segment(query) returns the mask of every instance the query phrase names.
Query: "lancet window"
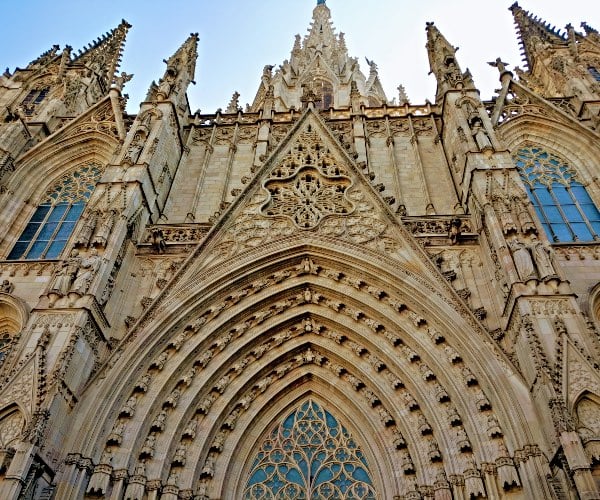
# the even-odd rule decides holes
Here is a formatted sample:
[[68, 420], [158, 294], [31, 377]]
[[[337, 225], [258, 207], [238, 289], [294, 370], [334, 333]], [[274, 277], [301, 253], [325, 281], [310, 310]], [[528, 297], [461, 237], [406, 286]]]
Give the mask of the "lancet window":
[[306, 400], [266, 437], [254, 459], [244, 493], [243, 499], [280, 499], [291, 498], [314, 499], [373, 499], [377, 497], [366, 458], [355, 440], [333, 415], [313, 400]]
[[48, 190], [7, 258], [8, 260], [57, 259], [70, 237], [101, 174], [99, 166], [94, 164], [88, 164], [77, 168], [65, 174], [53, 185]]
[[321, 100], [318, 106], [320, 109], [327, 110], [334, 106], [333, 87], [331, 83], [325, 80], [317, 80], [315, 83], [315, 89], [320, 96]]
[[592, 66], [591, 66], [587, 68], [589, 72], [596, 81], [600, 82], [600, 72], [596, 67]]
[[49, 86], [44, 88], [31, 90], [25, 97], [21, 104], [22, 109], [23, 109], [26, 116], [31, 116], [34, 112], [37, 105], [45, 98], [49, 91]]
[[582, 242], [600, 240], [600, 213], [583, 185], [578, 179], [577, 173], [566, 160], [537, 146], [527, 146], [518, 150], [514, 156], [515, 161], [540, 221], [551, 241], [558, 242]]

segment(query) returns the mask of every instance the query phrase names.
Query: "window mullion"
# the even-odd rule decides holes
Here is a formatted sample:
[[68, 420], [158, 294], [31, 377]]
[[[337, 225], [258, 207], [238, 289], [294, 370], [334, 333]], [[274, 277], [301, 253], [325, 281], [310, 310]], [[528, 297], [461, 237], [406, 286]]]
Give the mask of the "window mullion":
[[72, 205], [70, 203], [66, 209], [62, 216], [57, 223], [56, 229], [53, 232], [49, 239], [48, 243], [43, 251], [40, 256], [43, 260], [44, 259], [49, 249], [54, 242], [57, 235]]
[[[534, 199], [534, 200], [540, 209], [539, 212], [543, 218], [542, 222], [546, 224], [551, 234], [553, 241], [558, 241], [558, 238], [552, 227], [552, 223], [550, 222], [544, 209], [544, 205], [540, 201], [535, 191], [535, 188], [530, 188], [529, 191]], [[550, 192], [549, 188], [544, 187], [539, 183], [538, 184], [544, 189], [548, 189]]]
[[[26, 259], [28, 255], [40, 234], [46, 224], [54, 209], [54, 205], [52, 205], [50, 209], [40, 224], [39, 228], [36, 232], [32, 237], [26, 249], [22, 254], [21, 258]], [[33, 216], [33, 214], [30, 218], [30, 223]], [[40, 206], [39, 204], [37, 208], [36, 206], [36, 211]], [[34, 212], [34, 216], [35, 214], [36, 212]]]
[[588, 218], [582, 209], [577, 199], [572, 192], [569, 185], [566, 189], [574, 203], [583, 220], [591, 234], [594, 240], [598, 240], [599, 238], [597, 234], [594, 230]]
[[571, 234], [573, 241], [578, 241], [579, 239], [575, 232], [573, 230], [571, 226], [570, 222], [566, 216], [561, 205], [553, 191], [552, 187], [550, 187], [549, 192], [560, 214], [568, 229]]

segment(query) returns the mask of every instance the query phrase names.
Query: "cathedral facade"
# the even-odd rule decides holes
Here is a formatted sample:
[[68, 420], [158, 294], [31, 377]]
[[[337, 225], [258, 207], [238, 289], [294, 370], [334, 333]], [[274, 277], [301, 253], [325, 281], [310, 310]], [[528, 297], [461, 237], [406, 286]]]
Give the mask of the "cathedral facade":
[[131, 76], [117, 72], [129, 25], [125, 21], [80, 53], [56, 45], [26, 66], [0, 78], [0, 499], [208, 500], [225, 499], [600, 499], [600, 34], [588, 24], [557, 31], [516, 4], [511, 7], [526, 63], [522, 70], [497, 59], [500, 87], [493, 100], [483, 101], [468, 70], [462, 71], [455, 49], [432, 22], [426, 25], [426, 49], [438, 89], [432, 103], [412, 104], [401, 87], [395, 99], [385, 95], [374, 61], [364, 74], [334, 27], [326, 0], [318, 1], [306, 36], [297, 35], [288, 61], [264, 68], [253, 103], [242, 108], [235, 93], [226, 109], [210, 114], [192, 113], [185, 93], [195, 73], [198, 37], [193, 33], [166, 62], [164, 76], [152, 84], [136, 115], [126, 113], [123, 87]]

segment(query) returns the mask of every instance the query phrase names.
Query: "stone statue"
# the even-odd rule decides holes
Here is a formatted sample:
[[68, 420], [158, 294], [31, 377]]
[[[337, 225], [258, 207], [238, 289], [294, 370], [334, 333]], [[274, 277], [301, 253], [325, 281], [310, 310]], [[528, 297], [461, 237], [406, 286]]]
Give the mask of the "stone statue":
[[95, 211], [88, 214], [80, 231], [75, 242], [76, 245], [80, 245], [84, 247], [88, 247], [97, 224], [98, 215]]
[[60, 295], [64, 295], [68, 293], [80, 267], [81, 261], [78, 250], [73, 249], [68, 258], [60, 263], [60, 267], [50, 288], [51, 292], [56, 293]]
[[124, 160], [128, 162], [133, 165], [136, 164], [140, 156], [144, 146], [144, 137], [142, 133], [137, 132], [134, 137], [125, 155]]
[[87, 291], [101, 264], [101, 258], [98, 254], [96, 249], [92, 249], [89, 256], [82, 259], [77, 273], [77, 276], [71, 288], [72, 291], [83, 294]]
[[92, 244], [101, 246], [105, 246], [107, 242], [114, 224], [115, 213], [114, 209], [106, 213], [93, 239]]
[[134, 75], [132, 74], [128, 74], [125, 72], [121, 72], [121, 74], [114, 77], [114, 86], [120, 90], [122, 90], [125, 84], [126, 83], [132, 79]]
[[516, 232], [517, 228], [512, 213], [511, 208], [507, 200], [501, 198], [498, 203], [500, 211], [500, 220], [502, 227], [503, 233], [506, 235], [512, 232]]
[[517, 202], [518, 212], [517, 216], [521, 229], [524, 234], [537, 232], [537, 229], [527, 207], [527, 204], [523, 200], [519, 199]]
[[173, 83], [174, 83], [177, 72], [174, 68], [170, 67], [167, 70], [164, 78], [159, 80], [157, 91], [157, 97], [162, 98], [163, 100], [168, 98], [171, 92]]
[[480, 118], [476, 116], [471, 122], [471, 133], [477, 145], [481, 151], [488, 149], [493, 149], [491, 142], [487, 133]]
[[500, 57], [497, 57], [495, 61], [491, 62], [488, 62], [488, 66], [489, 65], [493, 67], [496, 67], [500, 73], [501, 74], [507, 71], [507, 65], [508, 63], [502, 61]]
[[509, 247], [512, 253], [514, 262], [521, 280], [526, 281], [537, 277], [531, 255], [529, 249], [520, 241], [515, 238], [509, 243]]
[[162, 229], [155, 227], [151, 229], [151, 240], [153, 248], [159, 253], [164, 253], [166, 250], [166, 244], [163, 233]]
[[0, 292], [9, 294], [13, 292], [14, 286], [9, 280], [5, 279], [0, 283]]
[[532, 242], [530, 247], [540, 279], [544, 279], [551, 276], [556, 276], [555, 270], [551, 260], [550, 252], [542, 242], [533, 236]]

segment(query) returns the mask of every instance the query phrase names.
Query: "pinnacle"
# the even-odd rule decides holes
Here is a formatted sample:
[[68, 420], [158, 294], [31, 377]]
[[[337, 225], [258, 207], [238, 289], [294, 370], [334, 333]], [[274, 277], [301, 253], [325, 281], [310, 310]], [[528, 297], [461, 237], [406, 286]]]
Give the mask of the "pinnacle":
[[85, 48], [80, 50], [73, 62], [79, 62], [88, 65], [105, 80], [105, 83], [109, 86], [119, 66], [124, 45], [127, 33], [131, 25], [123, 19], [117, 27], [106, 33], [91, 43]]
[[540, 18], [523, 9], [516, 2], [509, 8], [513, 15], [522, 50], [524, 61], [530, 70], [535, 60], [535, 54], [539, 51], [542, 44], [556, 44], [563, 45], [566, 41], [565, 36], [555, 27], [544, 21]]

